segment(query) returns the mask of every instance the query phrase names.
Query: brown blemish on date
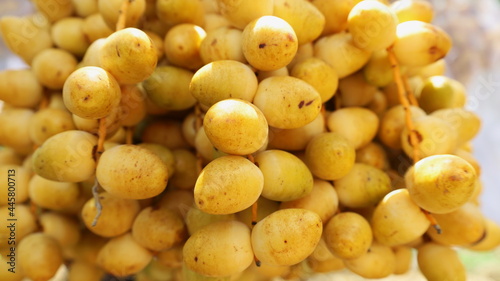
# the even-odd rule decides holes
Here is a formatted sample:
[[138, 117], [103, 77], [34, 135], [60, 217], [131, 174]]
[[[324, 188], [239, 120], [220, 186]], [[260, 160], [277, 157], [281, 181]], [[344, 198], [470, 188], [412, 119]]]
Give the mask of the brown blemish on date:
[[116, 49], [116, 53], [118, 57], [122, 57], [121, 56], [117, 45], [115, 48]]
[[464, 179], [464, 177], [459, 174], [453, 174], [455, 175], [451, 175], [449, 178], [450, 181], [463, 181]]
[[298, 105], [299, 109], [300, 109], [304, 106], [308, 106], [312, 104], [314, 102], [314, 98], [313, 100], [306, 102], [305, 101], [301, 101]]
[[217, 44], [217, 39], [215, 39], [211, 42], [211, 46], [213, 46]]
[[259, 48], [261, 49], [267, 46], [266, 45], [265, 43], [261, 43], [260, 45], [259, 43]]
[[294, 41], [294, 37], [291, 33], [287, 33], [287, 38], [288, 38], [290, 42], [294, 42], [295, 40]]

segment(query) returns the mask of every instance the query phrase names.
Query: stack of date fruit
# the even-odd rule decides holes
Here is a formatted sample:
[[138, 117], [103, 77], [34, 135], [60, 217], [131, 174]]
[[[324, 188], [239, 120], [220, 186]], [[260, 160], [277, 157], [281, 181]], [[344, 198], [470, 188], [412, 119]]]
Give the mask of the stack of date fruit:
[[445, 58], [453, 42], [443, 30], [432, 24], [432, 4], [422, 0], [379, 1], [364, 0], [32, 0], [36, 13], [22, 17], [6, 16], [0, 19], [0, 31], [5, 44], [28, 65], [25, 69], [0, 71], [0, 99], [4, 103], [0, 115], [0, 251], [0, 280], [49, 281], [63, 265], [68, 268], [68, 280], [100, 280], [105, 276], [132, 276], [136, 280], [302, 280], [315, 274], [345, 269], [368, 279], [406, 273], [414, 262], [428, 280], [466, 280], [466, 271], [456, 252], [457, 247], [480, 251], [492, 250], [500, 244], [500, 226], [481, 214], [478, 198], [481, 192], [480, 167], [472, 154], [471, 142], [480, 128], [479, 116], [463, 108], [468, 95], [460, 82], [445, 76]]

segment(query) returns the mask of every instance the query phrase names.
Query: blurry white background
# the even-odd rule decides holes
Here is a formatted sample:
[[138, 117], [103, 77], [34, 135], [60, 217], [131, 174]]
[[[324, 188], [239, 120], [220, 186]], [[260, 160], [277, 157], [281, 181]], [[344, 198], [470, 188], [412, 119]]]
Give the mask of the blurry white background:
[[482, 127], [479, 133], [473, 141], [474, 154], [481, 164], [482, 173], [481, 178], [484, 184], [484, 189], [481, 199], [481, 206], [486, 216], [500, 223], [500, 98], [500, 0], [483, 0], [479, 1], [467, 0], [431, 0], [436, 10], [435, 24], [446, 30], [453, 40], [454, 46], [446, 58], [448, 65], [448, 75], [463, 83], [467, 87], [468, 93], [467, 108], [477, 113], [482, 118]]

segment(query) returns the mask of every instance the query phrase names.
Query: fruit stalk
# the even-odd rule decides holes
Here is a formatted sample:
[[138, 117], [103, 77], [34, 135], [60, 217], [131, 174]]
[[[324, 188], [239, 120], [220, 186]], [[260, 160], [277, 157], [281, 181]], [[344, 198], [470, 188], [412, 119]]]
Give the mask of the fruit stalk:
[[[396, 57], [393, 51], [392, 47], [387, 48], [389, 60], [393, 69], [394, 80], [397, 86], [399, 99], [404, 108], [405, 112], [406, 126], [409, 132], [410, 142], [413, 148], [413, 152], [412, 159], [414, 163], [418, 162], [420, 158], [419, 143], [418, 136], [413, 123], [410, 109], [410, 105], [418, 105], [414, 96], [410, 89], [407, 79], [404, 79], [405, 77], [401, 75], [400, 68]], [[435, 228], [438, 234], [441, 233], [441, 228], [438, 224], [436, 220], [431, 213], [427, 211], [422, 209], [425, 214], [427, 218], [430, 222], [432, 227]]]
[[413, 153], [412, 157], [414, 164], [420, 159], [419, 142], [417, 134], [412, 119], [409, 100], [405, 94], [405, 88], [400, 69], [397, 59], [391, 46], [387, 50], [389, 59], [392, 67], [393, 71], [394, 80], [397, 86], [399, 99], [404, 108], [405, 112], [406, 125], [409, 131], [410, 143], [413, 148]]
[[407, 95], [410, 105], [417, 106], [418, 108], [418, 102], [411, 88], [408, 80], [408, 76], [405, 74], [401, 76], [404, 84], [405, 92], [406, 90]]
[[130, 4], [130, 3], [134, 1], [135, 0], [124, 0], [120, 9], [119, 14], [120, 14], [116, 25], [116, 31], [118, 31], [124, 29], [126, 26], [126, 21], [127, 11]]
[[[96, 166], [100, 157], [104, 151], [104, 144], [106, 137], [106, 132], [107, 128], [106, 123], [106, 117], [104, 117], [99, 119], [98, 138], [98, 142], [96, 152], [95, 154]], [[124, 0], [120, 9], [119, 14], [118, 20], [116, 26], [116, 31], [124, 29], [126, 25], [126, 19], [128, 7], [133, 0]], [[92, 188], [92, 193], [95, 200], [95, 205], [97, 212], [92, 224], [94, 227], [97, 223], [102, 211], [102, 206], [99, 199], [99, 183], [96, 177], [94, 186]], [[126, 139], [127, 143], [132, 143], [132, 131], [129, 127], [126, 130]]]

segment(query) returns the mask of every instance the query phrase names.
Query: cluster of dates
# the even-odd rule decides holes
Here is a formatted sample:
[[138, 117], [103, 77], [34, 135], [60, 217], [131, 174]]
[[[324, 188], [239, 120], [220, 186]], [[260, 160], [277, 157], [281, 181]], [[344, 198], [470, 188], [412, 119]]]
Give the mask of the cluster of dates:
[[480, 212], [478, 198], [481, 191], [480, 166], [472, 155], [470, 143], [481, 126], [477, 115], [464, 109], [467, 96], [461, 83], [445, 76], [444, 57], [452, 46], [450, 37], [432, 22], [432, 6], [424, 0], [377, 1], [371, 0], [32, 0], [37, 10], [32, 16], [0, 18], [0, 32], [7, 46], [27, 63], [28, 69], [0, 71], [0, 100], [4, 101], [0, 116], [0, 179], [6, 188], [13, 177], [16, 188], [0, 190], [0, 222], [16, 218], [15, 230], [0, 227], [0, 279], [46, 281], [54, 276], [63, 263], [69, 268], [68, 280], [99, 280], [106, 274], [146, 281], [175, 280], [242, 280], [303, 279], [312, 274], [347, 269], [368, 279], [408, 272], [415, 249], [420, 270], [428, 280], [466, 280], [466, 272], [455, 251], [456, 246], [481, 251], [493, 249], [500, 244], [500, 227]]

